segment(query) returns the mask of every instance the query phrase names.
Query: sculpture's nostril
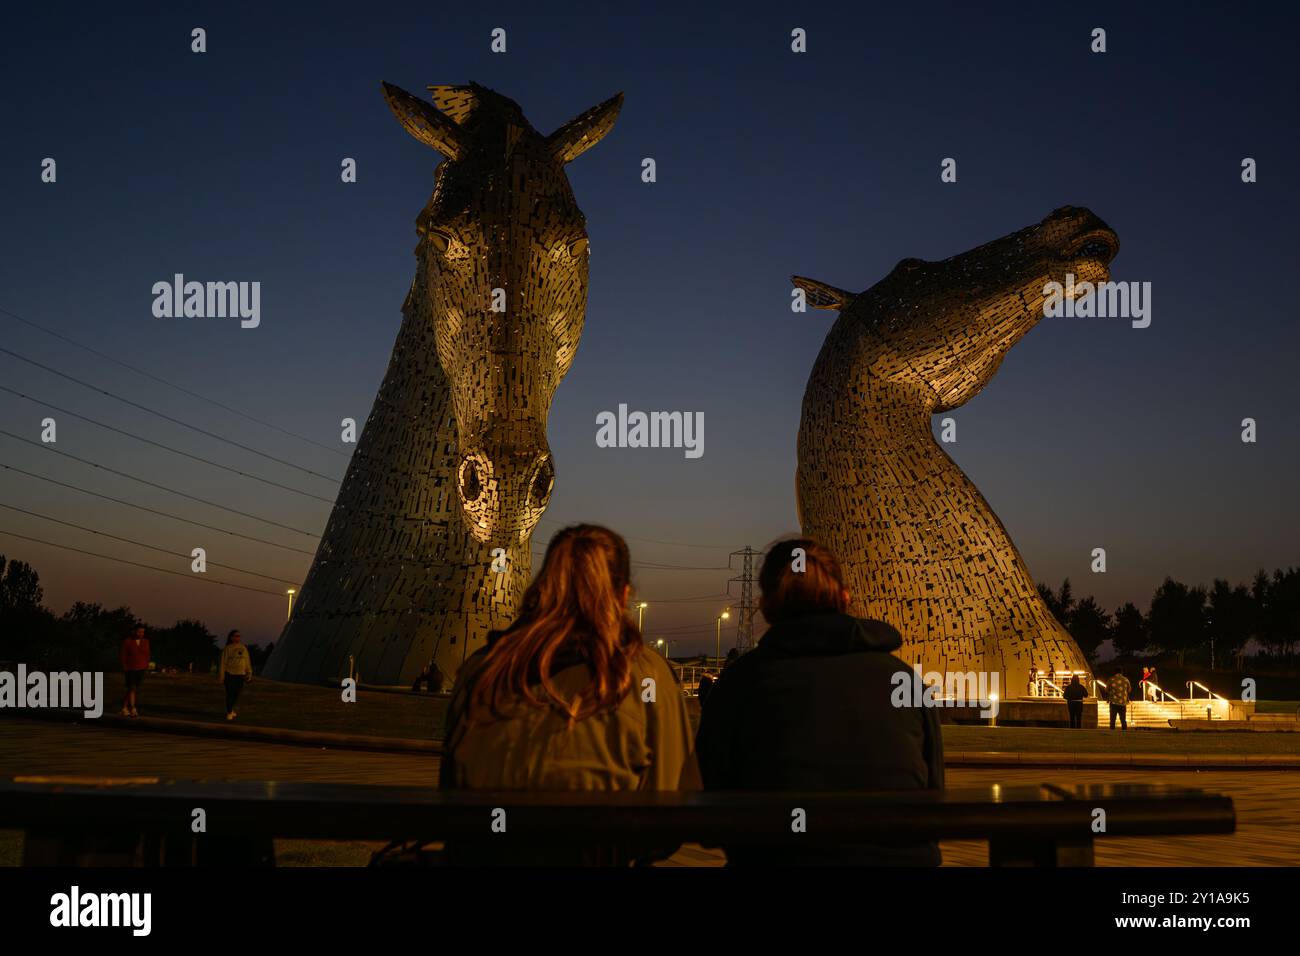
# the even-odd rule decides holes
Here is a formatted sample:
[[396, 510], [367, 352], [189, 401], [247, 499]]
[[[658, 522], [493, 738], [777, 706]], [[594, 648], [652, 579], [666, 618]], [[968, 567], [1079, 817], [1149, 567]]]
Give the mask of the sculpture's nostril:
[[530, 504], [537, 506], [543, 505], [548, 499], [554, 484], [554, 472], [549, 456], [545, 456], [538, 463], [529, 490], [529, 496]]
[[464, 499], [468, 502], [476, 501], [482, 492], [483, 484], [477, 463], [471, 458], [466, 458], [462, 463], [458, 478], [459, 488]]
[[1104, 263], [1108, 263], [1114, 256], [1114, 249], [1111, 243], [1102, 238], [1093, 238], [1084, 243], [1079, 249], [1076, 254], [1079, 258], [1099, 260]]

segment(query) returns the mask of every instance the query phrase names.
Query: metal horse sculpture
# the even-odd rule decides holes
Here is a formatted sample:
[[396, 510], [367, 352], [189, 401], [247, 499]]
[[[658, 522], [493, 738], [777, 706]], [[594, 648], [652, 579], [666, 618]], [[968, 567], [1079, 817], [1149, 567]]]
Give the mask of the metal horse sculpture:
[[900, 657], [928, 672], [1000, 672], [1004, 697], [1023, 695], [1031, 668], [1088, 671], [1086, 659], [1044, 603], [1007, 532], [982, 495], [934, 439], [930, 416], [964, 405], [994, 376], [1004, 356], [1043, 316], [1048, 282], [1104, 282], [1119, 246], [1116, 234], [1087, 209], [1064, 207], [1037, 224], [938, 263], [907, 258], [868, 291], [855, 295], [814, 280], [793, 277], [812, 306], [841, 311], [823, 345], [806, 388], [798, 438], [797, 495], [803, 532], [831, 548], [844, 564], [854, 613], [886, 620], [905, 636]]
[[583, 326], [589, 277], [586, 227], [563, 168], [610, 132], [622, 104], [621, 94], [580, 115], [547, 137], [536, 132], [513, 101], [479, 85], [430, 87], [433, 106], [388, 83], [383, 86], [388, 104], [410, 135], [442, 154], [432, 197], [417, 220], [416, 277], [402, 309], [404, 318], [387, 370], [297, 604], [266, 669], [268, 676], [290, 680], [335, 680], [352, 669], [368, 681], [409, 684], [432, 661], [449, 678], [488, 635], [511, 620], [531, 573], [530, 537], [550, 498], [554, 477], [545, 424], [554, 392], [571, 365]]

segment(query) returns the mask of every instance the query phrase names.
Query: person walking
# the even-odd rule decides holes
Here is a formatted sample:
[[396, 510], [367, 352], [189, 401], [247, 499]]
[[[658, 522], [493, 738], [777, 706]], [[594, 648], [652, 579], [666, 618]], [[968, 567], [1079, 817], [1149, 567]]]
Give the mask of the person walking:
[[146, 636], [146, 628], [142, 623], [133, 628], [133, 633], [123, 640], [120, 650], [120, 661], [125, 677], [125, 695], [123, 707], [120, 713], [125, 716], [138, 717], [138, 693], [151, 658], [150, 643]]
[[1087, 696], [1087, 691], [1076, 674], [1071, 679], [1064, 692], [1071, 729], [1081, 729], [1084, 700]]
[[225, 686], [226, 720], [231, 721], [238, 717], [235, 708], [241, 692], [253, 675], [251, 660], [247, 647], [242, 644], [242, 638], [239, 630], [231, 630], [228, 635], [226, 645], [221, 653], [218, 671], [218, 678]]
[[1110, 728], [1114, 729], [1117, 715], [1120, 722], [1122, 731], [1127, 729], [1126, 715], [1131, 687], [1129, 680], [1124, 676], [1122, 669], [1117, 667], [1114, 672], [1108, 688], [1108, 695], [1110, 715]]
[[[900, 790], [933, 791], [944, 789], [943, 747], [937, 708], [925, 706], [918, 673], [892, 653], [902, 646], [901, 634], [887, 622], [851, 616], [843, 573], [835, 555], [814, 540], [800, 538], [781, 541], [769, 547], [760, 572], [760, 610], [770, 625], [758, 647], [734, 661], [715, 683], [702, 710], [697, 746], [705, 789], [779, 791], [808, 792]], [[939, 865], [942, 857], [935, 842], [913, 840], [869, 845], [763, 848], [734, 844], [725, 847], [729, 865]], [[897, 699], [900, 682], [916, 691]]]
[[701, 709], [705, 706], [709, 694], [714, 686], [715, 680], [713, 676], [706, 674], [699, 678], [697, 690], [697, 695]]
[[[562, 529], [551, 539], [539, 573], [523, 594], [519, 616], [505, 631], [489, 633], [486, 647], [471, 655], [460, 668], [448, 706], [440, 782], [442, 789], [509, 790], [669, 791], [698, 789], [700, 783], [684, 693], [667, 661], [649, 650], [628, 610], [631, 566], [627, 542], [608, 528], [583, 524]], [[487, 836], [448, 841], [443, 855], [448, 862], [565, 865], [624, 864], [668, 857], [678, 846], [597, 844], [580, 838], [548, 845], [523, 843]]]

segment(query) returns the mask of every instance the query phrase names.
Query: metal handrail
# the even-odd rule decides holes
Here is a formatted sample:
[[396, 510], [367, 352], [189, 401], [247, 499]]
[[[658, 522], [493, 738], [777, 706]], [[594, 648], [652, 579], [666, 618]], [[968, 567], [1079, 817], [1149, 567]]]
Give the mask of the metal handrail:
[[1195, 693], [1194, 688], [1199, 687], [1205, 691], [1208, 697], [1220, 700], [1225, 700], [1227, 699], [1210, 690], [1207, 686], [1200, 682], [1195, 680], [1187, 680], [1187, 685], [1190, 700], [1195, 700]]
[[1166, 702], [1166, 700], [1170, 702], [1181, 704], [1182, 701], [1148, 679], [1144, 684], [1164, 696], [1165, 700], [1157, 700], [1151, 702]]

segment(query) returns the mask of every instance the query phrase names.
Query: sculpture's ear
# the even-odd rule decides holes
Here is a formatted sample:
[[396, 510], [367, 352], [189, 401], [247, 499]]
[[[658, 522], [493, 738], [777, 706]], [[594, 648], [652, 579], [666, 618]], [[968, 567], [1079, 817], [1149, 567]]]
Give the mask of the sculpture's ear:
[[435, 108], [396, 86], [383, 81], [382, 86], [386, 101], [403, 126], [413, 137], [436, 150], [450, 160], [460, 159], [465, 151], [461, 133], [454, 122]]
[[427, 87], [437, 109], [458, 125], [463, 125], [469, 117], [479, 106], [479, 99], [476, 85], [435, 85]]
[[619, 93], [609, 99], [583, 113], [554, 131], [546, 140], [554, 156], [563, 163], [568, 163], [599, 142], [612, 128], [623, 103], [623, 94]]
[[856, 295], [822, 282], [798, 276], [792, 276], [792, 281], [795, 286], [805, 291], [807, 302], [815, 308], [837, 310], [841, 311], [851, 303]]

